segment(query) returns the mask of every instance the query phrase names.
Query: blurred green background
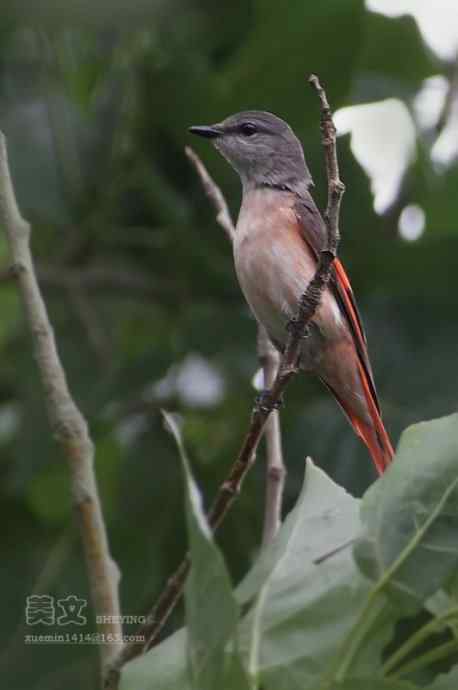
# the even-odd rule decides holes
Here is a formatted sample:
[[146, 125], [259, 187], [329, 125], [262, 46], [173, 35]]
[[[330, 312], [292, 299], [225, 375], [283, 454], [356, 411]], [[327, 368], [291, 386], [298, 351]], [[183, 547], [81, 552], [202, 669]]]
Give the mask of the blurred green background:
[[[304, 78], [312, 71], [319, 74], [335, 111], [339, 125], [354, 132], [339, 139], [341, 170], [347, 189], [343, 204], [341, 257], [349, 271], [364, 319], [386, 425], [395, 442], [406, 424], [450, 413], [457, 405], [458, 294], [455, 288], [458, 250], [457, 71], [452, 45], [438, 51], [412, 15], [388, 16], [368, 9], [362, 0], [278, 3], [273, 0], [138, 0], [41, 2], [4, 2], [0, 32], [0, 128], [6, 134], [16, 190], [23, 214], [33, 223], [33, 247], [38, 273], [72, 391], [88, 420], [97, 449], [96, 467], [114, 556], [122, 571], [121, 594], [124, 613], [135, 616], [146, 611], [185, 550], [182, 480], [176, 450], [161, 421], [160, 407], [179, 413], [193, 469], [208, 503], [234, 459], [246, 428], [254, 394], [252, 379], [256, 369], [255, 326], [236, 284], [230, 248], [182, 148], [191, 142], [223, 190], [235, 216], [241, 196], [237, 177], [205, 142], [189, 141], [188, 125], [212, 123], [239, 109], [267, 109], [287, 119], [302, 140], [321, 206], [327, 196], [316, 98]], [[25, 623], [26, 597], [34, 593], [89, 598], [84, 563], [70, 504], [67, 468], [50, 435], [38, 376], [16, 288], [8, 274], [8, 255], [3, 231], [0, 235], [0, 325], [1, 591], [1, 675], [9, 690], [97, 687], [97, 651], [88, 645], [24, 645], [24, 633], [57, 631], [38, 624], [32, 631]], [[357, 496], [376, 478], [370, 460], [328, 393], [311, 378], [299, 377], [291, 384], [282, 414], [284, 448], [288, 471], [285, 506], [289, 508], [297, 495], [306, 455]], [[221, 530], [220, 541], [235, 580], [245, 572], [258, 548], [262, 526], [264, 476], [262, 447], [237, 505]], [[83, 631], [94, 630], [89, 606]], [[165, 632], [181, 621], [179, 610]], [[443, 19], [447, 2], [435, 13]], [[358, 152], [358, 136], [367, 157]]]

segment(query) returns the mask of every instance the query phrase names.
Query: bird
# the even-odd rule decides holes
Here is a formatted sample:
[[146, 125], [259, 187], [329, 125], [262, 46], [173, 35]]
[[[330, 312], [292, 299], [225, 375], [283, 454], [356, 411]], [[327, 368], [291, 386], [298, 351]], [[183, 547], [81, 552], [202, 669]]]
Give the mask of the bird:
[[[325, 223], [311, 195], [313, 181], [299, 140], [287, 122], [270, 112], [251, 110], [233, 114], [217, 124], [189, 127], [191, 133], [209, 139], [239, 176], [242, 184], [242, 199], [233, 244], [235, 270], [242, 292], [257, 322], [263, 326], [275, 347], [283, 353], [288, 338], [287, 325], [297, 312], [299, 299], [316, 273], [320, 252], [326, 248], [327, 232]], [[335, 258], [331, 271], [331, 277], [309, 326], [309, 333], [301, 345], [300, 368], [317, 376], [334, 396], [358, 436], [365, 444], [379, 474], [383, 473], [393, 459], [394, 451], [383, 423], [370, 360], [365, 332], [348, 276], [340, 260]]]

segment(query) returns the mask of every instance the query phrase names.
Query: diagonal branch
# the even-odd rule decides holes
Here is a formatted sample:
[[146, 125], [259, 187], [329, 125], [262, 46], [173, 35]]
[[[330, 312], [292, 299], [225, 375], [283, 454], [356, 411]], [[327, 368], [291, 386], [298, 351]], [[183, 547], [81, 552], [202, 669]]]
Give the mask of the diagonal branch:
[[213, 205], [216, 211], [216, 219], [219, 224], [226, 233], [232, 243], [235, 233], [235, 227], [227, 204], [223, 194], [209, 174], [204, 165], [192, 148], [187, 146], [185, 150], [186, 155], [194, 166], [199, 177], [205, 192], [210, 201]]
[[[283, 392], [291, 379], [297, 372], [302, 340], [306, 336], [308, 325], [320, 303], [321, 296], [329, 280], [339, 240], [339, 219], [340, 203], [345, 188], [339, 177], [336, 148], [336, 133], [326, 95], [317, 77], [313, 74], [308, 81], [317, 93], [320, 102], [322, 143], [325, 153], [328, 187], [328, 201], [325, 216], [327, 231], [327, 246], [321, 253], [315, 276], [309, 284], [299, 302], [297, 315], [288, 325], [289, 335], [278, 373], [268, 393], [263, 396], [262, 403], [254, 406], [249, 427], [236, 460], [219, 490], [208, 515], [208, 521], [213, 531], [217, 529], [240, 492], [243, 480], [254, 461], [255, 452], [269, 416], [278, 406]], [[188, 554], [168, 582], [144, 625], [139, 630], [140, 637], [144, 636], [148, 643], [131, 643], [125, 646], [114, 663], [107, 681], [107, 687], [115, 689], [122, 665], [156, 644], [160, 633], [169, 615], [181, 597], [190, 567], [190, 560]], [[207, 191], [211, 199], [215, 198]], [[205, 170], [207, 182], [209, 177]]]
[[65, 372], [60, 361], [53, 332], [37, 281], [30, 248], [31, 227], [22, 217], [18, 208], [13, 188], [9, 169], [5, 137], [0, 131], [0, 222], [4, 226], [13, 263], [12, 269], [18, 282], [33, 343], [35, 357], [41, 378], [52, 431], [68, 462], [70, 473], [73, 502], [79, 525], [84, 548], [93, 606], [96, 614], [102, 622], [98, 623], [98, 631], [104, 641], [100, 646], [102, 671], [122, 647], [118, 590], [119, 571], [110, 555], [108, 541], [94, 473], [94, 447], [89, 435], [86, 421], [72, 398], [67, 384]]

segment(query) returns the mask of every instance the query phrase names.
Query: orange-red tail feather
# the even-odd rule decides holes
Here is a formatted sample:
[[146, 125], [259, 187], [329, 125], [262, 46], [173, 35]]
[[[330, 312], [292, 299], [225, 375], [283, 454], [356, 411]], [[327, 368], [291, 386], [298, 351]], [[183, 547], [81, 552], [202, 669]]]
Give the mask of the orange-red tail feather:
[[389, 438], [382, 421], [380, 414], [373, 398], [372, 392], [367, 380], [367, 375], [361, 363], [358, 363], [360, 376], [368, 409], [372, 422], [372, 426], [357, 418], [347, 411], [347, 413], [356, 432], [362, 439], [368, 448], [377, 470], [379, 474], [383, 474], [393, 457], [394, 451]]
[[362, 325], [354, 299], [352, 289], [344, 268], [337, 258], [334, 263], [334, 268], [339, 294], [343, 302], [344, 308], [352, 328], [355, 345], [358, 356], [358, 370], [372, 424], [372, 426], [357, 417], [340, 402], [350, 420], [355, 431], [361, 438], [367, 446], [379, 474], [383, 473], [393, 458], [394, 451], [382, 421], [367, 351], [366, 341]]
[[[380, 408], [367, 349], [367, 344], [363, 326], [349, 280], [341, 261], [337, 257], [333, 263], [332, 276], [330, 287], [347, 321], [353, 339], [354, 351], [357, 362], [357, 368], [366, 404], [367, 414], [362, 415], [360, 410], [351, 409], [351, 402], [342, 399], [342, 391], [335, 390], [327, 376], [318, 374], [334, 395], [349, 419], [355, 431], [366, 444], [379, 473], [383, 472], [392, 459], [394, 452], [381, 418]], [[326, 237], [325, 225], [309, 193], [298, 200], [295, 207], [300, 235], [318, 260], [320, 251], [325, 247]]]

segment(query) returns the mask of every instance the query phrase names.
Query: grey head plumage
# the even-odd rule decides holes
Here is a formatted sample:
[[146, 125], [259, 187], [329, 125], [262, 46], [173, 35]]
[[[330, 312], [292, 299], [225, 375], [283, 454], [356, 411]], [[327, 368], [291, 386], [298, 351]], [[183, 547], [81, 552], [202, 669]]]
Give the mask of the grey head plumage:
[[189, 128], [192, 133], [211, 139], [217, 149], [237, 172], [241, 179], [244, 191], [264, 186], [290, 190], [302, 196], [313, 183], [310, 173], [306, 164], [301, 144], [291, 128], [284, 120], [268, 112], [252, 110], [231, 115], [221, 122], [210, 126], [197, 126]]

